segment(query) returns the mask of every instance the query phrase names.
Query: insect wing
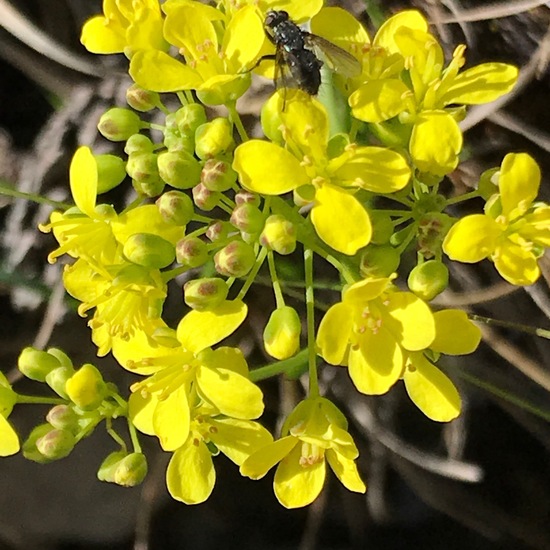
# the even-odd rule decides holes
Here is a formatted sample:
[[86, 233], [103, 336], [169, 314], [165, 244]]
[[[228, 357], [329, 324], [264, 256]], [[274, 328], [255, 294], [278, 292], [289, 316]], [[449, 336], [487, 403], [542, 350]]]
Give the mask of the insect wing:
[[326, 39], [316, 35], [304, 32], [304, 37], [308, 47], [318, 52], [320, 57], [325, 61], [331, 70], [350, 78], [357, 76], [361, 73], [361, 64], [354, 56]]

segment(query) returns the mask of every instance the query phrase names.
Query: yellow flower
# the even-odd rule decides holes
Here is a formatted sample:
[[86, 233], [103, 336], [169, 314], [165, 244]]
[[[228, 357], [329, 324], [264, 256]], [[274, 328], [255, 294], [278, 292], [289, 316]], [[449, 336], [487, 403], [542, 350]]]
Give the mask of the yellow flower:
[[18, 435], [7, 419], [17, 401], [17, 395], [12, 389], [7, 379], [4, 374], [0, 372], [0, 457], [13, 455], [19, 451], [20, 445]]
[[146, 89], [159, 92], [170, 92], [192, 89], [197, 91], [202, 102], [209, 104], [226, 104], [234, 101], [248, 89], [251, 77], [249, 71], [258, 60], [263, 43], [266, 39], [260, 14], [254, 6], [247, 6], [237, 11], [227, 24], [220, 40], [218, 31], [225, 18], [223, 13], [209, 6], [190, 2], [169, 2], [164, 8], [167, 14], [164, 29], [164, 35], [168, 42], [178, 48], [186, 63], [182, 63], [161, 50], [144, 49], [138, 52], [132, 57], [130, 65], [130, 74], [137, 84]]
[[386, 393], [402, 375], [407, 352], [428, 348], [435, 338], [435, 324], [433, 315], [426, 303], [410, 292], [400, 292], [392, 287], [390, 277], [389, 278], [366, 279], [352, 285], [344, 290], [342, 301], [332, 306], [325, 315], [318, 330], [317, 341], [320, 355], [329, 363], [335, 365], [347, 365], [351, 379], [359, 391], [366, 394], [374, 395]]
[[458, 221], [450, 230], [443, 243], [443, 250], [451, 259], [468, 263], [475, 263], [487, 258], [491, 260], [503, 278], [512, 284], [519, 285], [531, 285], [540, 277], [540, 269], [536, 260], [541, 257], [545, 247], [550, 246], [550, 205], [534, 202], [539, 190], [541, 176], [538, 164], [526, 153], [519, 154], [509, 154], [504, 158], [497, 176], [499, 192], [488, 201], [485, 214], [476, 214], [467, 216]]
[[135, 50], [146, 49], [166, 50], [168, 46], [162, 35], [163, 20], [158, 0], [103, 0], [103, 15], [93, 17], [84, 24], [81, 36], [81, 42], [90, 52], [101, 54], [124, 53], [130, 57]]
[[[287, 149], [275, 143], [254, 139], [237, 146], [233, 167], [239, 174], [242, 185], [248, 190], [268, 195], [279, 195], [295, 190], [303, 196], [312, 196], [311, 221], [319, 237], [332, 248], [345, 254], [352, 255], [371, 241], [372, 229], [368, 213], [353, 192], [359, 188], [378, 193], [390, 193], [405, 187], [410, 178], [410, 170], [405, 159], [396, 152], [383, 148], [351, 145], [341, 154], [334, 158], [328, 158], [328, 119], [324, 106], [300, 90], [286, 96], [285, 109], [280, 111], [281, 95], [277, 92], [267, 106], [268, 110], [275, 109], [283, 125], [283, 135]], [[267, 135], [271, 133], [263, 127]]]
[[196, 504], [204, 502], [210, 495], [214, 486], [216, 476], [212, 458], [212, 454], [219, 451], [227, 456], [231, 461], [240, 466], [249, 455], [272, 442], [272, 435], [257, 422], [220, 416], [217, 412], [206, 407], [202, 407], [196, 410], [192, 421], [188, 438], [182, 446], [174, 452], [167, 469], [166, 476], [167, 487], [173, 498], [187, 504]]
[[347, 431], [347, 421], [340, 411], [327, 399], [320, 397], [305, 399], [295, 408], [286, 421], [282, 431], [282, 438], [261, 448], [244, 461], [240, 470], [242, 475], [255, 479], [260, 479], [279, 462], [274, 480], [274, 488], [275, 494], [280, 503], [287, 508], [296, 508], [305, 506], [313, 502], [322, 490], [326, 475], [326, 461], [344, 486], [351, 491], [365, 493], [366, 487], [358, 473], [355, 461], [359, 454], [351, 436]]

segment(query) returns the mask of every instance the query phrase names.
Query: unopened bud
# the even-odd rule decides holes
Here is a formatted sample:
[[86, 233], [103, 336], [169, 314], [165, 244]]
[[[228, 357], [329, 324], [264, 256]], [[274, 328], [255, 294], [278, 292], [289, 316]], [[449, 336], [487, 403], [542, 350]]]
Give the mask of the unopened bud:
[[201, 176], [201, 167], [197, 159], [187, 152], [182, 150], [180, 151], [169, 151], [162, 153], [158, 156], [158, 170], [161, 178], [170, 185], [178, 189], [188, 189], [198, 184]]
[[430, 260], [417, 266], [411, 270], [408, 279], [408, 285], [410, 290], [417, 296], [425, 301], [429, 301], [446, 289], [449, 281], [449, 272], [447, 267], [441, 261], [435, 260]]
[[175, 248], [173, 244], [157, 235], [148, 233], [137, 233], [132, 235], [125, 241], [123, 249], [123, 254], [129, 261], [142, 266], [155, 269], [161, 269], [173, 263], [175, 256]]
[[292, 357], [298, 351], [300, 344], [301, 322], [297, 312], [291, 306], [284, 306], [273, 311], [263, 333], [264, 346], [268, 354], [278, 360], [283, 360]]
[[68, 400], [68, 395], [66, 389], [66, 383], [73, 375], [75, 371], [72, 367], [66, 366], [62, 366], [53, 370], [47, 374], [45, 380], [48, 385], [61, 397]]
[[251, 270], [255, 263], [255, 257], [254, 250], [252, 246], [240, 240], [236, 240], [228, 244], [224, 248], [217, 252], [214, 258], [215, 266], [216, 271], [222, 275], [229, 277], [241, 277], [246, 275]]
[[75, 435], [79, 428], [78, 421], [79, 423], [79, 417], [71, 406], [62, 404], [53, 407], [49, 410], [46, 416], [47, 422], [57, 429], [70, 431]]
[[204, 211], [209, 211], [216, 207], [220, 201], [221, 195], [219, 192], [211, 191], [206, 188], [201, 182], [192, 189], [193, 200], [196, 206], [200, 209]]
[[146, 112], [151, 110], [160, 105], [160, 99], [158, 93], [143, 88], [137, 84], [133, 83], [126, 91], [126, 100], [129, 106], [140, 112]]
[[179, 264], [192, 268], [199, 267], [205, 264], [209, 257], [208, 250], [206, 243], [197, 237], [185, 237], [178, 242], [176, 246], [176, 259]]
[[154, 153], [137, 153], [129, 156], [126, 166], [126, 170], [129, 176], [140, 183], [157, 183], [160, 179], [157, 163], [157, 159], [158, 155]]
[[69, 430], [57, 429], [55, 428], [36, 440], [36, 447], [39, 453], [49, 460], [56, 460], [64, 458], [70, 454], [76, 444], [75, 436]]
[[227, 239], [231, 231], [234, 231], [233, 227], [227, 222], [219, 220], [211, 223], [208, 227], [205, 235], [211, 242], [215, 242]]
[[387, 277], [396, 271], [400, 262], [400, 254], [398, 250], [389, 245], [369, 245], [364, 251], [361, 256], [360, 265], [360, 272], [363, 277]]
[[225, 118], [219, 117], [198, 127], [195, 133], [195, 151], [198, 157], [203, 160], [211, 158], [217, 157], [229, 150], [234, 146], [234, 142], [232, 134], [232, 128], [230, 122]]
[[104, 460], [99, 469], [97, 475], [99, 480], [117, 484], [126, 487], [130, 487], [135, 486], [141, 483], [147, 474], [147, 461], [145, 455], [137, 452], [128, 454], [123, 451], [118, 451], [111, 454]]
[[194, 135], [198, 127], [207, 122], [206, 113], [204, 107], [198, 103], [192, 103], [179, 108], [175, 115], [177, 126], [182, 135]]
[[126, 142], [124, 149], [124, 152], [128, 155], [143, 153], [150, 153], [154, 151], [155, 146], [149, 137], [138, 133], [137, 133], [130, 136]]
[[24, 348], [18, 357], [18, 367], [21, 373], [30, 379], [40, 382], [46, 382], [46, 376], [53, 370], [61, 366], [60, 362], [52, 355], [48, 353], [31, 347]]
[[234, 171], [229, 163], [218, 159], [208, 159], [205, 163], [202, 170], [200, 180], [205, 187], [211, 191], [223, 192], [228, 190], [236, 183], [237, 173]]
[[98, 125], [99, 132], [107, 139], [114, 142], [125, 141], [133, 134], [138, 133], [142, 124], [140, 117], [134, 111], [123, 108], [114, 107], [110, 109], [101, 116]]
[[96, 161], [98, 174], [98, 184], [97, 193], [99, 194], [107, 192], [119, 185], [123, 181], [126, 176], [126, 163], [119, 157], [115, 155], [105, 154], [94, 155]]
[[250, 192], [245, 190], [242, 190], [235, 194], [235, 201], [236, 205], [240, 205], [245, 203], [252, 204], [253, 206], [260, 207], [260, 197], [258, 194]]
[[162, 217], [167, 223], [183, 226], [187, 225], [194, 215], [194, 206], [192, 201], [189, 196], [182, 192], [173, 190], [162, 194], [156, 202], [156, 204]]
[[69, 368], [73, 368], [73, 364], [69, 356], [59, 348], [52, 347], [47, 349], [47, 353], [53, 356], [60, 362], [61, 366]]
[[198, 311], [204, 311], [212, 309], [223, 302], [227, 297], [229, 289], [225, 281], [217, 277], [211, 278], [204, 278], [188, 281], [184, 286], [184, 301], [190, 307]]
[[260, 237], [260, 243], [264, 246], [282, 255], [292, 254], [296, 247], [296, 229], [293, 223], [280, 215], [270, 215], [267, 219]]
[[369, 216], [371, 220], [373, 231], [371, 239], [371, 243], [380, 245], [388, 243], [394, 231], [394, 225], [392, 219], [387, 213], [379, 211], [369, 212]]
[[264, 223], [264, 215], [259, 209], [259, 208], [249, 203], [244, 203], [235, 207], [231, 215], [230, 222], [238, 229], [243, 232], [255, 234], [259, 233], [263, 229]]
[[90, 411], [95, 409], [101, 404], [107, 393], [107, 387], [99, 370], [91, 364], [85, 364], [74, 373], [72, 377], [67, 380], [65, 387], [68, 396], [71, 401], [82, 410]]
[[39, 463], [47, 463], [52, 461], [39, 451], [37, 447], [37, 441], [55, 429], [48, 423], [35, 426], [25, 441], [23, 442], [22, 449], [23, 456], [27, 459]]

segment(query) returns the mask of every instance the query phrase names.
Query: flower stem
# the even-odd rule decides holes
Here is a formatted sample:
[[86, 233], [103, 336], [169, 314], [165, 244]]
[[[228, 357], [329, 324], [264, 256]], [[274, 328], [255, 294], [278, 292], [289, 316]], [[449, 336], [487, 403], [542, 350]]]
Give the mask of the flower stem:
[[313, 281], [313, 251], [305, 247], [304, 254], [306, 292], [307, 337], [308, 359], [309, 385], [309, 397], [318, 397], [319, 392], [316, 358], [315, 327], [315, 319], [314, 317], [315, 311]]
[[262, 248], [257, 258], [254, 266], [247, 278], [237, 297], [238, 300], [243, 300], [248, 290], [255, 280], [255, 278], [264, 261], [266, 257], [268, 252], [266, 248]]
[[256, 382], [284, 373], [290, 378], [294, 379], [301, 375], [307, 368], [307, 357], [309, 352], [308, 349], [303, 349], [294, 356], [288, 359], [264, 366], [250, 371], [250, 380]]
[[276, 302], [277, 308], [282, 308], [285, 304], [283, 293], [281, 287], [280, 281], [279, 281], [276, 269], [273, 252], [269, 250], [267, 256], [272, 286], [274, 291]]
[[47, 204], [62, 210], [66, 210], [72, 207], [73, 205], [53, 200], [38, 194], [22, 192], [2, 183], [0, 183], [0, 195], [8, 196], [16, 198], [28, 200], [34, 202], [38, 204]]
[[234, 124], [241, 139], [243, 143], [249, 140], [248, 134], [245, 129], [239, 114], [236, 108], [236, 102], [231, 102], [226, 105], [227, 110], [228, 109], [231, 122]]
[[60, 398], [33, 396], [23, 395], [17, 394], [17, 404], [40, 404], [53, 405], [66, 404], [67, 400]]

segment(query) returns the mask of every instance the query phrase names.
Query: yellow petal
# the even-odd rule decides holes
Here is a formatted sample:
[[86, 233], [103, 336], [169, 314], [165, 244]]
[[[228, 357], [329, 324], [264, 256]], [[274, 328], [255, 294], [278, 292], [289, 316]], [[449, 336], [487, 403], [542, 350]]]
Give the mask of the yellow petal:
[[274, 489], [276, 497], [283, 506], [290, 509], [302, 507], [312, 503], [320, 493], [323, 487], [326, 475], [326, 465], [324, 459], [312, 465], [303, 466], [300, 464], [301, 452], [301, 446], [299, 443], [281, 462], [277, 469], [274, 479]]
[[348, 368], [351, 379], [358, 390], [362, 393], [369, 395], [380, 395], [385, 393], [395, 384], [402, 374], [403, 366], [403, 354], [393, 335], [386, 328], [381, 327], [376, 334], [368, 330], [361, 336], [360, 348], [351, 348], [349, 356]]
[[531, 251], [516, 244], [507, 239], [500, 242], [495, 251], [491, 256], [496, 268], [502, 277], [513, 285], [524, 286], [530, 285], [536, 282], [540, 275], [540, 270], [536, 258]]
[[126, 40], [125, 29], [116, 21], [108, 19], [102, 16], [96, 16], [86, 21], [83, 26], [80, 41], [90, 53], [103, 54], [110, 54], [123, 52], [126, 45]]
[[481, 331], [473, 322], [469, 320], [466, 313], [461, 310], [444, 310], [434, 313], [434, 317], [436, 328], [436, 335], [434, 341], [430, 344], [430, 348], [434, 351], [451, 355], [462, 355], [472, 353], [478, 346], [481, 339]]
[[143, 394], [139, 391], [131, 394], [128, 401], [129, 409], [129, 417], [135, 427], [140, 431], [148, 435], [155, 435], [155, 431], [153, 423], [153, 415], [158, 402], [158, 399], [153, 394]]
[[372, 80], [365, 83], [356, 90], [349, 98], [349, 104], [355, 117], [365, 122], [378, 123], [388, 120], [396, 116], [406, 108], [406, 104], [402, 98], [410, 90], [400, 79], [389, 79]]
[[421, 355], [416, 355], [414, 359], [413, 368], [407, 368], [404, 375], [404, 381], [408, 395], [418, 408], [430, 419], [439, 422], [447, 422], [452, 420], [460, 414], [461, 402], [460, 396], [456, 388], [450, 379]]
[[4, 416], [0, 415], [0, 457], [10, 456], [17, 453], [20, 449], [19, 439], [16, 432]]
[[333, 365], [343, 365], [345, 359], [352, 327], [353, 312], [349, 306], [343, 303], [337, 303], [330, 308], [324, 316], [320, 324], [317, 335], [317, 344], [321, 356], [329, 363]]
[[250, 191], [271, 195], [280, 195], [310, 182], [304, 169], [300, 164], [299, 160], [286, 150], [272, 143], [259, 140], [251, 140], [237, 147], [234, 158], [233, 167], [239, 174], [241, 184]]
[[498, 182], [504, 215], [508, 215], [515, 210], [514, 215], [525, 213], [537, 196], [540, 184], [541, 174], [539, 166], [531, 156], [525, 153], [520, 153], [516, 154], [510, 153], [505, 156], [502, 163]]
[[185, 315], [180, 322], [177, 328], [177, 337], [185, 349], [196, 353], [219, 342], [234, 332], [246, 318], [247, 312], [247, 306], [239, 300], [225, 302], [213, 310], [201, 312], [194, 310]]
[[298, 439], [292, 436], [286, 436], [267, 445], [261, 448], [248, 457], [240, 467], [240, 474], [255, 480], [260, 479], [266, 475], [268, 471], [289, 454], [294, 447], [299, 443]]
[[378, 297], [390, 286], [391, 278], [366, 278], [346, 288], [343, 293], [343, 300], [351, 307], [355, 306], [361, 308], [370, 301]]
[[450, 230], [447, 234], [443, 243], [443, 249], [446, 255], [453, 260], [469, 263], [475, 263], [480, 261], [490, 255], [494, 250], [496, 246], [497, 240], [503, 230], [501, 226], [488, 216], [481, 214], [473, 214], [465, 217], [458, 221]]
[[351, 46], [358, 44], [366, 45], [370, 43], [370, 39], [367, 32], [358, 20], [354, 16], [344, 9], [337, 7], [325, 7], [316, 15], [312, 19], [310, 24], [312, 33], [323, 37], [347, 51], [350, 51]]
[[332, 470], [343, 485], [349, 490], [355, 492], [362, 493], [366, 493], [366, 486], [360, 477], [355, 461], [347, 458], [331, 449], [327, 449], [325, 456]]
[[91, 218], [95, 217], [95, 208], [97, 193], [97, 163], [89, 147], [82, 146], [77, 149], [72, 159], [70, 167], [70, 186], [72, 195], [76, 205], [84, 214]]
[[379, 29], [373, 41], [374, 46], [384, 47], [390, 53], [402, 53], [395, 41], [395, 32], [401, 27], [406, 27], [426, 32], [428, 29], [428, 23], [421, 13], [415, 10], [407, 10], [398, 13], [387, 20]]
[[202, 440], [196, 445], [191, 441], [174, 453], [167, 468], [166, 479], [168, 490], [173, 498], [186, 504], [198, 504], [207, 500], [215, 485], [216, 476], [210, 452]]
[[265, 39], [265, 34], [258, 10], [252, 4], [239, 9], [231, 19], [226, 29], [222, 46], [222, 50], [225, 55], [225, 59], [232, 72], [239, 73], [251, 67], [259, 57], [260, 51]]
[[353, 255], [361, 248], [369, 244], [372, 234], [372, 228], [369, 216], [365, 209], [353, 195], [342, 189], [325, 183], [317, 191], [315, 197], [315, 203], [311, 213], [311, 219], [317, 233], [322, 240], [336, 250], [348, 255]]
[[187, 395], [187, 389], [185, 385], [182, 385], [166, 398], [158, 401], [153, 414], [153, 424], [155, 433], [159, 438], [163, 450], [168, 451], [172, 451], [181, 447], [189, 435], [190, 423], [190, 410]]

